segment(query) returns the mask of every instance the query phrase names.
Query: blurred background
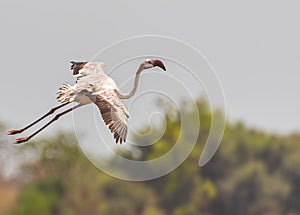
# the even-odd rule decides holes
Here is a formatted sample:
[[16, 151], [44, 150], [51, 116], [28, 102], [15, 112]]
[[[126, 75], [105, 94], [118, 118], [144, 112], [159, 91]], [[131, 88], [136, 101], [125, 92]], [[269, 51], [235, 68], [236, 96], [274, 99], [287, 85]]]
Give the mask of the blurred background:
[[[82, 2], [66, 1], [35, 1], [3, 0], [0, 4], [1, 39], [0, 44], [1, 70], [0, 87], [1, 95], [0, 130], [0, 215], [46, 214], [90, 214], [195, 215], [199, 214], [222, 215], [258, 214], [271, 215], [284, 214], [293, 215], [300, 214], [300, 148], [299, 113], [300, 103], [298, 97], [300, 76], [299, 71], [300, 30], [298, 26], [300, 4], [296, 1], [209, 1], [185, 2], [163, 1], [138, 1], [122, 2], [86, 1]], [[69, 70], [69, 60], [88, 60], [100, 50], [114, 42], [128, 37], [145, 34], [155, 34], [175, 37], [187, 42], [202, 52], [209, 59], [220, 79], [226, 96], [227, 110], [225, 114], [222, 108], [211, 110], [208, 102], [200, 92], [196, 100], [198, 110], [190, 115], [198, 114], [202, 124], [196, 146], [188, 158], [173, 172], [158, 179], [142, 182], [123, 181], [107, 175], [92, 165], [80, 150], [73, 128], [71, 114], [31, 142], [17, 146], [11, 144], [13, 139], [6, 136], [6, 130], [20, 127], [43, 113], [56, 104], [55, 92], [63, 82], [74, 82]], [[144, 147], [116, 147], [117, 153], [130, 159], [141, 160], [153, 159], [169, 151], [180, 130], [180, 120], [175, 116], [185, 110], [176, 109], [171, 105], [166, 105], [169, 109], [163, 117], [166, 124], [165, 132], [157, 143]], [[210, 162], [200, 169], [197, 163], [210, 129], [212, 110], [227, 116], [227, 123], [223, 139], [219, 149]], [[145, 145], [153, 139], [155, 134], [142, 137], [132, 136], [138, 144]], [[115, 162], [107, 156], [106, 162]], [[140, 131], [148, 128], [140, 126]]]

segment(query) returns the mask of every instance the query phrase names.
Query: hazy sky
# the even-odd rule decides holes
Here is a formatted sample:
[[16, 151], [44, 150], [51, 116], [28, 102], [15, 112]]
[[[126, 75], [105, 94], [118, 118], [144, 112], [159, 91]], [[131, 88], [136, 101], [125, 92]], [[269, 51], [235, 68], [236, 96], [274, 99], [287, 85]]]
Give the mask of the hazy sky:
[[[284, 132], [299, 131], [300, 125], [299, 115], [300, 105], [299, 97], [300, 87], [300, 30], [299, 26], [300, 14], [300, 1], [232, 1], [138, 1], [79, 1], [35, 1], [1, 0], [0, 5], [0, 15], [1, 37], [0, 43], [1, 75], [0, 83], [1, 99], [1, 112], [0, 119], [8, 123], [10, 127], [18, 127], [28, 122], [47, 111], [50, 107], [57, 105], [55, 92], [61, 84], [67, 82], [74, 82], [69, 70], [69, 60], [88, 60], [103, 48], [121, 39], [139, 35], [151, 34], [168, 36], [177, 38], [186, 42], [202, 52], [210, 62], [218, 75], [223, 86], [226, 97], [228, 117], [229, 121], [242, 120], [249, 125], [267, 130]], [[72, 128], [70, 116], [63, 119], [57, 128]]]

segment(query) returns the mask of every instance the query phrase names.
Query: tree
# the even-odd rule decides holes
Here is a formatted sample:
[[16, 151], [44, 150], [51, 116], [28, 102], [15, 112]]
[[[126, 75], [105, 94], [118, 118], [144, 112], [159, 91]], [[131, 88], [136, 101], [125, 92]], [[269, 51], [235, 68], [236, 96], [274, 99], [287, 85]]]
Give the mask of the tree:
[[[68, 215], [79, 214], [88, 214], [159, 215], [195, 215], [200, 214], [221, 215], [237, 215], [300, 214], [300, 207], [298, 201], [300, 197], [300, 143], [300, 134], [285, 135], [273, 134], [246, 127], [243, 123], [227, 124], [220, 148], [209, 163], [203, 167], [198, 167], [198, 159], [208, 135], [210, 128], [212, 115], [209, 107], [204, 100], [200, 99], [197, 103], [198, 111], [194, 112], [177, 109], [171, 105], [166, 105], [170, 109], [166, 111], [165, 118], [167, 125], [164, 134], [156, 144], [149, 145], [157, 134], [147, 135], [142, 138], [136, 137], [136, 141], [141, 145], [128, 151], [119, 150], [118, 154], [132, 159], [141, 160], [154, 159], [169, 151], [180, 132], [181, 124], [179, 113], [185, 113], [191, 123], [187, 126], [193, 126], [193, 121], [197, 113], [201, 120], [201, 126], [196, 145], [190, 155], [177, 169], [165, 176], [151, 181], [143, 182], [128, 182], [113, 178], [98, 170], [85, 158], [76, 145], [76, 140], [69, 133], [61, 133], [51, 138], [39, 140], [25, 144], [19, 148], [21, 152], [29, 153], [33, 159], [24, 162], [23, 171], [19, 178], [23, 181], [18, 199], [13, 214], [64, 214]], [[190, 144], [189, 133], [184, 138], [184, 144]], [[159, 126], [153, 130], [159, 132]], [[219, 110], [214, 110], [222, 117]], [[136, 155], [131, 152], [139, 150]], [[115, 161], [108, 158], [108, 162]], [[146, 127], [140, 129], [147, 131]]]

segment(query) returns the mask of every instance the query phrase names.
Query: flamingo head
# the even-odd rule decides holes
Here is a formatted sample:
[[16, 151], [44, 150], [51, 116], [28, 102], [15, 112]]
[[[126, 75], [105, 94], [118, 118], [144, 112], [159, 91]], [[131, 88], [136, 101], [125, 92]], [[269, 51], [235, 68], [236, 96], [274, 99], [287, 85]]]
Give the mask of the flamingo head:
[[146, 59], [142, 64], [142, 67], [143, 65], [144, 69], [147, 69], [152, 68], [157, 66], [161, 68], [162, 70], [166, 71], [166, 69], [162, 61], [158, 59]]

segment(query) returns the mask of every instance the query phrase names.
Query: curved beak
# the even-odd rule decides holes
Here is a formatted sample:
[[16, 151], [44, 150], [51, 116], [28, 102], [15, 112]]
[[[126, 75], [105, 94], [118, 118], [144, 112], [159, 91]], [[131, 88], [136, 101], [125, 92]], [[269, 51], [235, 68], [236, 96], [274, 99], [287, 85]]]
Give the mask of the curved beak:
[[157, 66], [164, 70], [165, 72], [166, 70], [166, 69], [162, 61], [157, 59], [153, 59], [155, 60], [151, 60], [151, 65], [152, 63], [153, 67]]

